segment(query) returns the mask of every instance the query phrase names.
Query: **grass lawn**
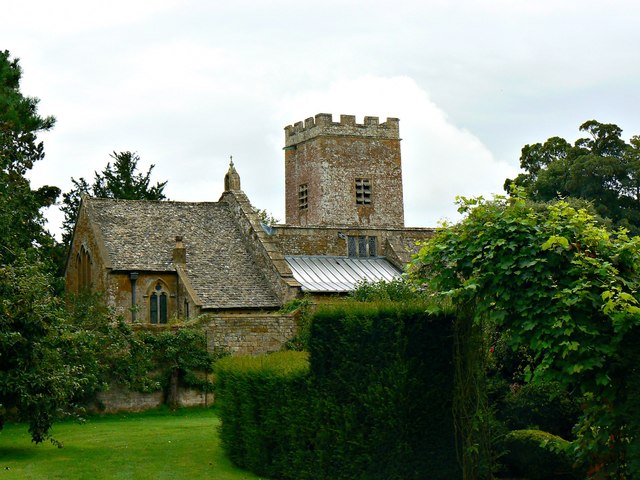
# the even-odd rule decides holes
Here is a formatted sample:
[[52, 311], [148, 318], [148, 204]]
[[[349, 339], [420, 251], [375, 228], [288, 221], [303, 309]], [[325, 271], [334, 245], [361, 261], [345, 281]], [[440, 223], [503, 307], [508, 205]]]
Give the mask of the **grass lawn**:
[[175, 412], [164, 410], [133, 414], [124, 414], [90, 417], [84, 424], [70, 421], [55, 424], [51, 432], [55, 438], [64, 444], [64, 448], [59, 448], [48, 442], [38, 445], [32, 444], [25, 424], [6, 424], [0, 435], [0, 480], [11, 479], [183, 479], [206, 478], [218, 480], [259, 480], [257, 476], [234, 467], [225, 456], [220, 444], [217, 431], [219, 421], [213, 409], [182, 409]]

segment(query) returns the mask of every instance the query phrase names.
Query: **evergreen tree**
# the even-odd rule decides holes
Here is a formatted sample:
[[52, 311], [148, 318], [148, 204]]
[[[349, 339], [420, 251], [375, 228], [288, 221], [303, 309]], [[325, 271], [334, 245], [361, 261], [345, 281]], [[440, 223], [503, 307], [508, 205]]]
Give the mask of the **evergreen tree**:
[[138, 163], [140, 159], [139, 155], [129, 151], [119, 152], [113, 152], [110, 156], [114, 161], [108, 163], [103, 172], [94, 172], [94, 180], [91, 185], [82, 177], [77, 180], [72, 177], [73, 188], [68, 192], [63, 194], [63, 204], [61, 208], [65, 216], [62, 229], [62, 236], [63, 242], [68, 248], [70, 244], [80, 205], [81, 198], [83, 194], [100, 198], [108, 198], [138, 200], [162, 200], [166, 199], [163, 191], [168, 181], [151, 183], [151, 174], [155, 165], [151, 165], [145, 174], [137, 173]]
[[25, 96], [20, 92], [20, 81], [22, 73], [18, 59], [11, 59], [9, 51], [0, 51], [0, 251], [0, 263], [10, 263], [22, 253], [26, 252], [30, 255], [37, 254], [44, 246], [53, 246], [53, 238], [45, 231], [43, 217], [40, 210], [54, 203], [60, 191], [57, 187], [45, 186], [37, 190], [32, 190], [29, 180], [25, 176], [35, 163], [45, 157], [43, 143], [37, 141], [37, 134], [52, 128], [55, 122], [53, 116], [41, 117], [37, 111], [39, 99]]

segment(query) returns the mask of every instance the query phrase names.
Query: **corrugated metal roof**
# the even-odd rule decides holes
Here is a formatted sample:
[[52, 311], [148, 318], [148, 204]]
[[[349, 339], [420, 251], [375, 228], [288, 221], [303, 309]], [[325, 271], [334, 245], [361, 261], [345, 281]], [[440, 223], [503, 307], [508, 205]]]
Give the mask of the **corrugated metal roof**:
[[306, 256], [286, 256], [285, 258], [296, 280], [301, 284], [304, 291], [315, 292], [345, 292], [353, 290], [357, 283], [364, 280], [375, 282], [382, 280], [389, 281], [399, 276], [402, 273], [383, 257], [366, 257]]

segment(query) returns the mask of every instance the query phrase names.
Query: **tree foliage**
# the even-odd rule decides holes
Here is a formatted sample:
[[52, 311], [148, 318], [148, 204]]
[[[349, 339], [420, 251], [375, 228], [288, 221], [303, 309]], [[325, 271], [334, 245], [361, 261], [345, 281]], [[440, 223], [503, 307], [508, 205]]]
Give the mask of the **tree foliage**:
[[113, 159], [113, 163], [109, 162], [101, 173], [94, 172], [94, 180], [92, 184], [82, 177], [77, 180], [72, 178], [73, 189], [63, 194], [63, 203], [61, 209], [65, 216], [62, 228], [63, 243], [68, 246], [70, 243], [79, 210], [82, 194], [103, 198], [110, 198], [134, 200], [162, 200], [167, 199], [163, 192], [168, 181], [151, 183], [151, 175], [155, 165], [151, 165], [146, 173], [137, 172], [140, 155], [127, 151], [122, 152], [114, 152], [109, 156]]
[[47, 437], [48, 431], [55, 419], [72, 412], [72, 402], [83, 390], [90, 380], [83, 363], [77, 362], [74, 353], [78, 344], [77, 332], [69, 329], [64, 307], [59, 298], [55, 297], [50, 287], [50, 280], [41, 265], [20, 257], [13, 264], [0, 267], [0, 427], [8, 413], [15, 409], [20, 420], [29, 423], [29, 431], [35, 442], [40, 442]]
[[421, 250], [413, 262], [411, 276], [414, 281], [433, 295], [470, 309], [475, 323], [488, 322], [510, 330], [511, 346], [527, 345], [534, 356], [533, 369], [526, 375], [533, 381], [557, 382], [585, 399], [578, 435], [583, 447], [579, 450], [593, 464], [601, 464], [604, 471], [624, 465], [630, 446], [640, 442], [640, 432], [625, 413], [632, 386], [630, 382], [637, 369], [632, 360], [635, 347], [631, 339], [636, 338], [640, 329], [640, 309], [638, 301], [638, 288], [640, 280], [640, 241], [638, 237], [630, 239], [624, 231], [611, 233], [598, 224], [586, 210], [574, 208], [564, 201], [544, 205], [527, 202], [521, 189], [511, 198], [498, 197], [492, 201], [460, 199], [459, 210], [468, 216], [459, 224], [443, 228]]
[[0, 263], [11, 262], [23, 252], [36, 253], [40, 247], [52, 245], [52, 237], [44, 230], [44, 221], [39, 209], [53, 204], [61, 191], [56, 187], [45, 186], [33, 191], [25, 175], [44, 155], [43, 142], [38, 142], [37, 135], [52, 128], [56, 120], [51, 116], [44, 117], [38, 114], [38, 98], [24, 96], [20, 91], [20, 82], [22, 74], [18, 59], [11, 59], [9, 51], [0, 51], [0, 251]]
[[633, 136], [628, 144], [621, 138], [622, 132], [621, 128], [614, 124], [606, 124], [591, 120], [580, 125], [580, 131], [589, 135], [577, 140], [573, 145], [559, 137], [551, 137], [546, 142], [523, 146], [519, 164], [524, 171], [513, 180], [507, 179], [504, 187], [508, 192], [513, 184], [524, 187], [531, 199], [541, 201], [547, 201], [562, 197], [572, 197], [591, 201], [598, 214], [611, 220], [615, 225], [627, 228], [634, 234], [640, 233], [640, 136]]

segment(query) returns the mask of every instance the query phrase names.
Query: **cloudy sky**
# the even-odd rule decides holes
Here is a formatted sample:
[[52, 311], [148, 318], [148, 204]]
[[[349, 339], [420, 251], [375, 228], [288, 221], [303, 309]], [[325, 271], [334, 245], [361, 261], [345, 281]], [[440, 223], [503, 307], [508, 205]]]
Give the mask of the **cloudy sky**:
[[[521, 146], [559, 135], [572, 142], [581, 136], [577, 126], [589, 119], [620, 125], [626, 139], [640, 132], [640, 3], [629, 0], [463, 0], [381, 1], [329, 0], [312, 2], [283, 0], [109, 0], [0, 0], [3, 18], [0, 45], [20, 60], [23, 71], [22, 93], [40, 98], [40, 113], [57, 117], [56, 127], [44, 136], [46, 157], [30, 174], [34, 185], [52, 184], [68, 191], [71, 177], [90, 178], [105, 167], [111, 152], [129, 150], [139, 153], [143, 171], [155, 163], [154, 180], [169, 180], [165, 192], [172, 201], [217, 201], [231, 154], [241, 176], [243, 189], [255, 205], [284, 220], [284, 127], [319, 113], [354, 114], [360, 123], [364, 116], [400, 117], [407, 226], [435, 226], [440, 219], [456, 220], [454, 197], [501, 193], [504, 179], [516, 175]], [[49, 211], [51, 229], [57, 231], [61, 216]]]

